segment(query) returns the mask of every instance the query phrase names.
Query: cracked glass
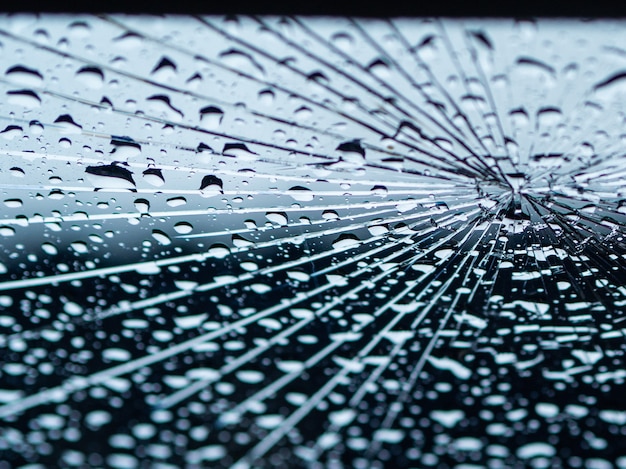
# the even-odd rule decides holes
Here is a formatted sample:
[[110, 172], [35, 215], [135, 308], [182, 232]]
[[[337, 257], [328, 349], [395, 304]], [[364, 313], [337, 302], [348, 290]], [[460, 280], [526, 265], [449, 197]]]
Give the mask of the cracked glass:
[[275, 467], [332, 468], [432, 467], [465, 469], [519, 467], [626, 468], [624, 391], [626, 164], [626, 30], [624, 21], [402, 18], [380, 19], [259, 16], [16, 15], [0, 17], [0, 468], [96, 467], [127, 468]]

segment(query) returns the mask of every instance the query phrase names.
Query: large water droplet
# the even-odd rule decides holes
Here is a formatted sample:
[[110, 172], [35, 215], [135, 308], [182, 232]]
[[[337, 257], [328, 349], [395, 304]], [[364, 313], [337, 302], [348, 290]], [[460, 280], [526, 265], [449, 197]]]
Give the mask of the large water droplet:
[[135, 183], [131, 171], [114, 163], [115, 164], [96, 166], [88, 166], [85, 171], [93, 184], [97, 189], [102, 188], [110, 188], [131, 189], [135, 189]]

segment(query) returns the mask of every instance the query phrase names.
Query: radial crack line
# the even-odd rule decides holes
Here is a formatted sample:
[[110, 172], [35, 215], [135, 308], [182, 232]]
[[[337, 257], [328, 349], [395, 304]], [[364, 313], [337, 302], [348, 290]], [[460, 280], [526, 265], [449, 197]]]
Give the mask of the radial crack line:
[[[351, 209], [369, 209], [385, 207], [393, 207], [408, 201], [417, 204], [432, 204], [432, 199], [428, 198], [416, 199], [411, 198], [387, 201], [374, 202], [370, 201], [361, 203], [343, 204], [333, 204], [321, 206], [308, 206], [302, 207], [286, 206], [239, 208], [222, 209], [210, 208], [198, 210], [180, 211], [130, 212], [94, 215], [88, 216], [88, 221], [138, 218], [147, 215], [151, 217], [190, 216], [225, 214], [248, 214], [279, 211], [287, 212], [317, 211]], [[86, 221], [84, 214], [76, 213], [61, 216], [41, 217], [32, 217], [32, 220], [28, 220], [28, 224], [69, 222], [74, 221]], [[1, 223], [23, 225], [25, 220], [14, 218], [10, 219], [0, 220]], [[450, 210], [476, 205], [474, 201], [466, 204], [458, 204], [449, 206]], [[195, 234], [180, 236], [186, 238], [194, 238], [212, 236], [212, 234]], [[379, 214], [375, 212], [356, 214], [351, 217], [364, 217]], [[311, 223], [328, 223], [333, 221], [322, 219]], [[48, 186], [46, 190], [58, 189], [58, 187]], [[84, 192], [93, 192], [93, 189], [85, 189]], [[464, 198], [474, 199], [473, 195]], [[200, 191], [196, 191], [197, 195], [201, 195]], [[180, 193], [176, 190], [171, 193]], [[387, 210], [379, 213], [385, 213], [390, 210]]]
[[[336, 109], [332, 109], [316, 100], [312, 99], [293, 90], [286, 88], [278, 84], [257, 78], [240, 70], [235, 70], [221, 63], [201, 55], [202, 59], [211, 64], [222, 69], [227, 70], [254, 82], [269, 86], [303, 100], [304, 102], [339, 115], [368, 129], [380, 136], [386, 136], [386, 133], [366, 122], [357, 119], [352, 115], [348, 114]], [[187, 50], [181, 47], [165, 43], [145, 32], [140, 32], [141, 35], [157, 43], [180, 52], [197, 58], [199, 54]], [[106, 20], [116, 25], [121, 29], [130, 32], [135, 30], [126, 26], [118, 20], [107, 17]], [[198, 17], [197, 20], [207, 27], [217, 29], [203, 19]], [[340, 93], [331, 89], [328, 90], [339, 97], [346, 98]], [[391, 127], [394, 126], [379, 119], [381, 124], [386, 124]], [[268, 55], [266, 52], [259, 50], [259, 54]], [[302, 73], [294, 69], [294, 73], [300, 74]], [[280, 62], [276, 58], [275, 62]], [[247, 44], [246, 47], [251, 48]], [[231, 39], [236, 41], [236, 38]]]
[[[140, 271], [147, 268], [166, 266], [191, 262], [202, 262], [214, 256], [208, 253], [198, 253], [166, 259], [161, 259], [117, 266], [93, 269], [87, 271], [77, 272], [41, 277], [3, 282], [0, 283], [0, 291], [62, 283], [75, 280], [98, 277], [132, 271]], [[303, 240], [314, 237], [340, 233], [362, 227], [361, 223], [298, 235]], [[231, 250], [231, 254], [250, 251], [252, 249], [262, 249], [266, 247], [273, 247], [279, 244], [292, 242], [292, 238], [282, 238], [278, 241], [273, 241], [257, 243], [250, 247], [242, 247]], [[385, 235], [381, 235], [362, 240], [364, 244], [381, 239]], [[379, 215], [387, 211], [361, 214], [353, 217]], [[350, 248], [341, 249], [321, 254], [330, 255]], [[314, 223], [332, 223], [332, 220], [320, 220]], [[421, 213], [414, 216], [417, 218], [429, 216]], [[307, 262], [311, 258], [307, 258], [299, 263]], [[407, 218], [396, 217], [399, 221]], [[296, 225], [311, 226], [307, 223]], [[225, 285], [218, 281], [217, 285]], [[206, 285], [215, 285], [211, 283]]]
[[[278, 428], [273, 431], [253, 448], [245, 457], [236, 463], [233, 467], [238, 469], [247, 467], [256, 460], [261, 457], [275, 445], [280, 439], [315, 407], [345, 376], [349, 372], [344, 367], [338, 374], [296, 411], [287, 418]], [[405, 296], [418, 285], [416, 283], [412, 283], [399, 294], [380, 308], [375, 314], [379, 315]], [[369, 343], [357, 355], [358, 360], [368, 354], [383, 336], [381, 333], [375, 335]], [[427, 307], [413, 323], [410, 329], [414, 329], [419, 322], [425, 317], [429, 309], [435, 305], [435, 301], [431, 301]], [[441, 296], [455, 279], [455, 275], [451, 275], [449, 279], [439, 290], [439, 296]], [[400, 320], [403, 314], [398, 314], [392, 320], [390, 329]], [[463, 267], [469, 256], [466, 256], [461, 264], [457, 269], [457, 273]], [[468, 233], [462, 242], [469, 238], [473, 231], [468, 229]], [[475, 244], [478, 244], [486, 232], [484, 232]], [[473, 257], [472, 262], [477, 261]], [[426, 293], [425, 289], [422, 294]]]
[[[321, 275], [354, 262], [357, 258], [352, 258], [341, 262], [341, 263], [323, 269], [312, 274], [312, 277]], [[457, 234], [452, 232], [451, 234], [434, 244], [428, 247], [428, 249], [422, 255], [426, 255], [442, 245], [442, 244], [451, 239]], [[448, 224], [444, 223], [440, 223], [436, 229], [436, 227], [430, 227], [418, 233], [423, 236], [435, 231], [439, 228], [447, 228]], [[384, 248], [395, 246], [406, 242], [402, 239], [400, 239], [385, 247]], [[455, 214], [451, 214], [444, 217], [444, 220], [451, 219], [450, 224], [455, 221]], [[410, 229], [414, 229], [418, 224], [419, 222], [409, 225]], [[469, 216], [479, 212], [477, 211], [471, 211], [465, 214]], [[413, 249], [423, 249], [416, 245], [410, 247]], [[423, 256], [421, 255], [417, 257], [412, 258], [417, 259]], [[411, 238], [413, 234], [407, 236], [407, 238]], [[359, 261], [361, 257], [364, 255], [359, 255]], [[408, 219], [404, 218], [405, 222]]]
[[301, 375], [303, 371], [313, 366], [329, 355], [340, 346], [344, 344], [344, 341], [333, 341], [325, 347], [317, 352], [304, 362], [301, 369], [289, 372], [280, 378], [272, 382], [251, 396], [247, 398], [225, 413], [218, 417], [218, 421], [226, 425], [232, 417], [239, 416], [249, 409], [251, 404], [255, 402], [260, 402], [275, 394]]
[[[333, 255], [352, 248], [351, 246], [340, 249], [325, 251], [315, 256], [297, 259], [278, 266], [269, 267], [250, 273], [245, 273], [226, 281], [219, 280], [200, 285], [191, 290], [183, 290], [166, 293], [132, 303], [125, 303], [116, 305], [104, 311], [99, 312], [90, 317], [81, 319], [81, 322], [95, 321], [141, 309], [150, 307], [189, 296], [196, 292], [203, 292], [236, 284], [243, 281], [250, 280], [259, 275], [288, 268], [322, 258]], [[15, 338], [37, 339], [43, 331], [34, 331], [30, 330], [8, 336], [0, 336], [0, 345]], [[378, 240], [385, 235], [379, 235], [362, 241], [362, 246]], [[388, 244], [367, 251], [371, 254], [389, 248]], [[351, 272], [350, 276], [358, 276], [370, 267]], [[202, 261], [208, 256], [195, 254], [197, 260]], [[339, 268], [339, 266], [334, 266], [331, 271]]]
[[[181, 390], [176, 392], [165, 398], [159, 404], [159, 408], [169, 408], [177, 404], [181, 401], [200, 391], [210, 384], [225, 375], [232, 372], [255, 358], [276, 343], [281, 340], [289, 337], [303, 327], [321, 316], [334, 307], [344, 302], [346, 298], [349, 298], [368, 287], [365, 283], [361, 283], [356, 287], [329, 302], [314, 315], [299, 322], [273, 337], [265, 344], [254, 348], [221, 368], [216, 376], [199, 381]], [[387, 276], [391, 272], [387, 271], [381, 273], [371, 281], [375, 283]]]
[[[383, 96], [367, 85], [358, 80], [353, 76], [346, 73], [308, 50], [303, 49], [300, 45], [293, 42], [287, 39], [281, 34], [270, 28], [261, 20], [257, 19], [259, 23], [271, 30], [273, 34], [280, 38], [284, 42], [292, 47], [296, 48], [306, 55], [334, 71], [350, 81], [356, 84], [368, 92], [374, 95], [380, 100], [386, 100]], [[387, 83], [375, 76], [374, 79], [384, 86], [395, 95], [399, 97], [420, 114], [424, 116], [444, 131], [464, 145], [464, 142], [453, 135], [440, 123], [430, 115], [399, 93]], [[453, 153], [445, 149], [435, 141], [430, 142], [444, 152], [453, 157], [455, 161], [471, 168], [476, 169]], [[319, 36], [311, 31], [296, 19], [297, 24], [312, 37], [321, 42]], [[402, 109], [396, 104], [392, 103], [394, 107], [407, 117], [413, 119], [414, 117]], [[345, 58], [345, 54], [335, 48], [331, 45], [328, 47], [334, 52]], [[369, 72], [363, 67], [351, 60], [351, 63], [355, 63], [364, 74]], [[365, 37], [368, 37], [355, 21], [354, 24]], [[468, 151], [473, 154], [470, 148], [465, 146]], [[376, 48], [378, 46], [370, 40]]]
[[[49, 46], [37, 44], [22, 37], [16, 36], [4, 30], [0, 30], [0, 34], [22, 43], [33, 45], [47, 52], [80, 62], [95, 65], [116, 74], [162, 89], [176, 93], [182, 93], [186, 95], [191, 95], [208, 102], [214, 102], [214, 98], [198, 94], [187, 90], [181, 91], [180, 89], [156, 82], [152, 80], [101, 64], [95, 64], [91, 61], [69, 53], [57, 50]], [[181, 128], [222, 136], [228, 136], [203, 128], [193, 128], [181, 122], [170, 122], [169, 120], [143, 114], [139, 116], [134, 113], [114, 108], [113, 111], [134, 118], [152, 121], [166, 122]], [[104, 108], [102, 104], [85, 100], [75, 96], [69, 96], [44, 88], [34, 86], [30, 87], [41, 92], [60, 99], [64, 99], [92, 106]], [[285, 151], [291, 151], [328, 159], [328, 156], [320, 154], [316, 155], [305, 151], [291, 149], [264, 142], [256, 142], [262, 145], [268, 146]], [[264, 82], [256, 78], [234, 70], [220, 63], [204, 58], [209, 62], [216, 66], [228, 71], [255, 81]], [[284, 119], [267, 115], [257, 111], [253, 111], [255, 116], [278, 122], [284, 123]], [[322, 129], [310, 129], [296, 122], [288, 122], [288, 124], [303, 129], [325, 133]], [[310, 99], [309, 102], [332, 112], [340, 113], [336, 110], [332, 110]], [[120, 27], [120, 22], [107, 18], [113, 24]], [[179, 50], [169, 44], [164, 44], [156, 39], [152, 39], [168, 47]], [[243, 141], [252, 142], [242, 137], [230, 137]], [[345, 117], [363, 125], [364, 124], [347, 115]], [[388, 153], [385, 149], [381, 148], [377, 151]], [[13, 83], [0, 78], [0, 82]], [[180, 50], [179, 52], [188, 53], [190, 52]], [[290, 90], [291, 95], [296, 93]], [[272, 86], [279, 87], [274, 84]]]
[[[472, 155], [478, 158], [478, 161], [483, 165], [483, 169], [489, 173], [493, 173], [490, 167], [481, 160], [478, 154], [473, 151], [465, 142], [465, 141], [453, 133], [431, 115], [426, 112], [417, 106], [388, 84], [376, 77], [377, 80], [393, 93], [408, 103], [411, 107], [415, 109], [428, 120], [456, 141]], [[379, 44], [371, 38], [363, 27], [353, 20], [353, 24], [372, 46], [381, 54], [388, 56]], [[459, 157], [452, 152], [444, 149], [440, 145], [433, 141], [432, 143], [446, 153], [453, 157], [457, 163], [468, 167], [474, 170], [478, 169], [465, 160]], [[403, 75], [413, 86], [418, 88], [415, 83], [399, 64], [394, 61], [397, 68]]]
[[[443, 124], [439, 122], [392, 87], [378, 77], [374, 76], [374, 79], [404, 101], [411, 107], [453, 138], [474, 156], [478, 156], [464, 141], [449, 131]], [[477, 171], [473, 166], [453, 153], [442, 147], [433, 140], [428, 140], [434, 145], [442, 151], [452, 156], [456, 163], [470, 168]], [[355, 82], [371, 93], [375, 94], [380, 99], [385, 100], [385, 97], [376, 93], [369, 87], [337, 68], [336, 72]], [[380, 52], [384, 54], [384, 52], [375, 41], [371, 40], [364, 30], [356, 21], [352, 20], [352, 23], [370, 43], [370, 44]], [[301, 22], [296, 19], [295, 20], [300, 27], [319, 42], [323, 41], [316, 33], [312, 31]], [[339, 50], [331, 44], [327, 46], [335, 53], [354, 64], [354, 61], [343, 52]], [[308, 51], [304, 51], [304, 53], [314, 58], [320, 62], [326, 64], [326, 62]], [[410, 118], [414, 117], [401, 109], [397, 104], [393, 103], [394, 107]], [[292, 42], [285, 39], [278, 32], [272, 31], [284, 41], [289, 44], [293, 44]], [[356, 64], [363, 73], [370, 73], [363, 66]], [[490, 171], [487, 165], [483, 170]], [[331, 65], [326, 65], [334, 70], [336, 69]], [[410, 80], [413, 85], [415, 86], [414, 82]], [[294, 46], [299, 47], [295, 43]], [[443, 161], [450, 162], [444, 159]]]
[[[392, 19], [388, 21], [391, 28], [400, 39], [406, 50], [410, 52], [411, 55], [419, 67], [426, 72], [430, 81], [435, 84], [439, 92], [443, 94], [447, 101], [453, 108], [456, 113], [463, 118], [465, 122], [469, 124], [468, 118], [459, 107], [455, 100], [450, 95], [434, 74], [429, 66], [422, 60], [399, 29]], [[446, 121], [460, 134], [462, 138], [466, 138], [464, 133], [448, 116], [444, 114]], [[470, 132], [477, 142], [481, 141], [471, 125], [468, 125]], [[426, 98], [430, 99], [430, 97], [426, 95], [420, 86], [419, 90]], [[443, 111], [438, 108], [439, 112], [443, 114]]]
[[[577, 292], [580, 297], [586, 297], [590, 295], [581, 292], [583, 291], [578, 287], [579, 282], [578, 278], [582, 278], [582, 271], [574, 262], [570, 267], [562, 269], [573, 287]], [[598, 294], [598, 287], [594, 284], [590, 290], [597, 303], [603, 304], [609, 310], [613, 308], [613, 300]], [[537, 207], [541, 207], [549, 213], [552, 212], [552, 209], [531, 198], [523, 198], [530, 208], [540, 217], [540, 214]], [[548, 223], [549, 235], [552, 241], [551, 246], [562, 245], [558, 237], [557, 238], [553, 228]], [[619, 279], [612, 272], [612, 270], [608, 264], [604, 275], [619, 285]], [[592, 268], [592, 264], [582, 259], [579, 262], [589, 270]], [[597, 256], [596, 265], [601, 265], [605, 259], [601, 256]], [[542, 281], [544, 284], [546, 293], [550, 291], [542, 275]], [[541, 270], [536, 259], [535, 260], [538, 270]], [[546, 263], [551, 264], [548, 260], [548, 256], [546, 256]], [[608, 285], [604, 287], [608, 289]], [[563, 262], [560, 264], [564, 266]]]
[[[95, 164], [102, 163], [102, 158], [74, 157], [70, 155], [63, 155], [48, 153], [21, 151], [6, 149], [0, 149], [0, 154], [3, 155], [20, 157], [30, 160], [35, 156], [49, 160], [63, 161], [65, 162], [69, 161]], [[317, 181], [319, 177], [301, 176], [293, 175], [285, 176], [275, 173], [271, 174], [267, 174], [260, 172], [255, 172], [254, 177], [256, 178], [306, 182]], [[365, 185], [376, 185], [381, 183], [381, 180], [360, 179], [357, 181], [352, 178], [324, 178], [328, 183], [337, 184], [341, 184], [345, 183]], [[158, 167], [164, 170], [171, 171], [193, 170], [200, 174], [213, 174], [215, 171], [203, 167], [187, 166], [176, 166], [159, 163]], [[382, 181], [387, 187], [410, 187], [415, 185], [415, 182], [408, 178], [405, 182], [392, 179]], [[242, 177], [242, 172], [220, 168], [220, 173], [231, 176]], [[447, 187], [460, 182], [452, 183], [450, 179], [436, 176], [422, 176], [427, 178], [445, 179], [448, 183], [440, 183], [434, 186], [440, 186]], [[145, 164], [134, 162], [126, 162], [130, 167], [137, 168], [145, 168]], [[106, 134], [101, 136], [109, 139], [113, 138], [113, 135]], [[412, 173], [403, 173], [399, 173], [407, 177], [414, 176]], [[143, 143], [153, 145], [156, 142], [146, 142], [138, 141], [138, 143]], [[189, 151], [197, 152], [196, 148], [190, 148]], [[82, 134], [89, 135], [90, 133], [83, 130]], [[218, 153], [213, 156], [223, 156]], [[160, 146], [166, 143], [159, 143]]]
[[[235, 469], [240, 469], [247, 468], [268, 451], [303, 418], [324, 398], [333, 390], [336, 385], [343, 381], [349, 370], [344, 367], [337, 374], [284, 421], [279, 427], [275, 429], [253, 448], [245, 456], [232, 466]], [[395, 297], [387, 302], [381, 309], [381, 313], [390, 307], [405, 296], [417, 286], [412, 284]], [[367, 355], [375, 346], [382, 337], [382, 334], [377, 334], [357, 355], [356, 359], [359, 359]], [[400, 316], [395, 316], [391, 321], [394, 325], [400, 318]]]
[[[295, 91], [284, 88], [276, 83], [267, 82], [251, 76], [240, 71], [235, 71], [239, 75], [256, 82], [260, 82], [296, 96], [305, 101], [329, 111], [341, 115], [341, 116], [362, 126], [383, 137], [388, 135], [379, 129], [363, 121], [358, 120], [351, 115], [346, 114], [336, 109], [331, 109], [314, 100], [312, 101], [305, 96], [300, 95]], [[132, 29], [125, 26], [117, 20], [110, 18], [105, 18], [110, 22], [127, 31], [132, 31]], [[437, 156], [414, 145], [408, 145], [408, 146], [428, 155], [437, 160], [441, 160]], [[202, 58], [210, 63], [227, 70], [232, 71], [230, 68], [205, 57]], [[164, 46], [172, 48], [186, 54], [192, 54], [188, 51], [170, 44], [163, 44]], [[198, 21], [211, 28], [219, 30], [203, 19], [198, 17]], [[163, 42], [153, 37], [143, 31], [142, 35], [149, 38], [154, 41], [161, 44]], [[346, 97], [337, 91], [329, 88], [330, 91], [345, 99]], [[283, 62], [276, 59], [272, 59], [283, 66], [288, 66]], [[260, 54], [268, 55], [263, 51], [259, 51]], [[236, 42], [239, 38], [230, 38]], [[388, 124], [383, 119], [382, 124]], [[294, 69], [294, 73], [301, 73]], [[219, 31], [222, 35], [226, 33]], [[391, 123], [387, 125], [394, 127]], [[245, 46], [251, 48], [249, 44]], [[193, 54], [196, 58], [198, 54]], [[321, 154], [325, 158], [329, 157]], [[197, 129], [199, 132], [203, 129]]]
[[76, 376], [68, 379], [61, 385], [41, 391], [29, 396], [7, 404], [0, 406], [0, 418], [5, 418], [28, 409], [54, 401], [61, 395], [72, 393], [103, 383], [112, 378], [135, 371], [184, 352], [198, 345], [215, 339], [225, 334], [283, 310], [337, 286], [329, 283], [316, 288], [308, 292], [283, 301], [271, 307], [227, 325], [215, 331], [212, 331], [155, 353], [150, 354], [104, 370], [85, 377], [81, 376]]
[[[416, 382], [419, 375], [436, 344], [443, 330], [454, 310], [456, 304], [464, 293], [457, 292], [454, 299], [448, 308], [435, 333], [424, 350], [408, 379], [402, 386], [402, 391], [395, 402], [402, 404], [408, 397]], [[401, 406], [393, 404], [389, 406], [389, 411], [379, 428], [389, 428], [398, 413]], [[471, 257], [470, 265], [467, 268], [468, 271], [477, 261], [477, 256], [469, 256], [465, 255], [457, 270], [457, 274]], [[455, 281], [455, 275], [452, 275], [439, 291], [441, 295]], [[373, 442], [368, 451], [368, 455], [373, 454], [380, 446], [380, 442]], [[478, 245], [489, 230], [484, 230], [473, 245]], [[489, 253], [485, 254], [485, 259], [493, 250], [496, 244], [492, 244]], [[476, 283], [472, 290], [477, 290], [480, 285]], [[413, 329], [418, 325], [415, 320], [411, 327]], [[434, 305], [435, 301], [431, 301], [429, 305]], [[465, 240], [469, 239], [470, 232]], [[465, 250], [470, 253], [472, 249]]]

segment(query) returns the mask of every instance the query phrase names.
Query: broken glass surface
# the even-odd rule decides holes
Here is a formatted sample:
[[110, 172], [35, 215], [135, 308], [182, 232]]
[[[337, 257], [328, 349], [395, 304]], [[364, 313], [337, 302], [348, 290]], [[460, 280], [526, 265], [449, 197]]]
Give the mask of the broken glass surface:
[[396, 19], [4, 15], [0, 19], [0, 189], [0, 467], [157, 467], [377, 467], [574, 467], [597, 468], [626, 467], [624, 390], [626, 165], [626, 30], [622, 21]]

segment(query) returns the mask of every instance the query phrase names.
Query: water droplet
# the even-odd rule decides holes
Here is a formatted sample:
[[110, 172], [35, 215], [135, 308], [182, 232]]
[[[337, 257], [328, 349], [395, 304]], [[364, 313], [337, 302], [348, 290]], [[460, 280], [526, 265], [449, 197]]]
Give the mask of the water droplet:
[[140, 198], [135, 200], [134, 203], [136, 210], [141, 213], [148, 213], [150, 209], [150, 204], [148, 200]]
[[7, 94], [8, 96], [7, 101], [8, 103], [32, 109], [37, 108], [41, 105], [41, 98], [34, 91], [30, 90], [17, 90], [13, 91], [8, 91]]
[[115, 158], [119, 158], [121, 160], [138, 156], [141, 154], [141, 145], [135, 142], [129, 137], [119, 137], [113, 136], [113, 137], [110, 143], [114, 147], [111, 153]]
[[156, 66], [155, 66], [151, 72], [152, 77], [157, 80], [166, 82], [174, 79], [177, 75], [177, 66], [172, 60], [167, 57], [163, 56]]
[[97, 429], [109, 423], [112, 419], [111, 415], [109, 412], [102, 410], [94, 410], [85, 415], [85, 423], [91, 427]]
[[359, 240], [355, 235], [349, 234], [341, 234], [332, 244], [333, 249], [338, 250], [344, 250], [356, 247], [360, 244]]
[[10, 170], [11, 175], [15, 177], [21, 178], [25, 176], [25, 173], [23, 169], [18, 167], [11, 167]]
[[155, 229], [153, 230], [152, 231], [152, 237], [156, 240], [162, 245], [167, 246], [171, 244], [171, 240], [169, 236], [164, 232], [160, 230]]
[[273, 105], [275, 100], [275, 94], [272, 90], [266, 89], [261, 91], [260, 91], [258, 95], [259, 102], [263, 105], [268, 107]]
[[385, 61], [381, 59], [376, 59], [369, 64], [367, 68], [370, 73], [381, 79], [385, 79], [389, 78], [391, 74], [389, 65]]
[[249, 150], [245, 144], [239, 143], [226, 143], [221, 153], [225, 156], [235, 157], [244, 160], [255, 160], [258, 154], [253, 152]]
[[302, 106], [300, 107], [294, 111], [294, 116], [297, 121], [302, 122], [308, 120], [313, 114], [312, 109], [306, 106]]
[[223, 183], [221, 179], [213, 175], [207, 175], [203, 177], [200, 187], [200, 190], [208, 194], [215, 193], [223, 193]]
[[0, 132], [0, 137], [1, 137], [6, 140], [13, 140], [14, 138], [18, 138], [22, 136], [23, 132], [23, 131], [22, 127], [17, 126], [13, 125], [10, 125]]
[[280, 225], [287, 225], [288, 222], [288, 218], [285, 212], [267, 212], [265, 215], [268, 220], [273, 223]]
[[156, 187], [162, 186], [165, 182], [161, 169], [155, 168], [147, 168], [143, 173], [143, 179], [150, 184]]
[[63, 307], [63, 310], [68, 314], [72, 316], [77, 316], [82, 314], [83, 310], [81, 306], [74, 302], [66, 302]]
[[221, 259], [226, 257], [230, 254], [230, 250], [227, 246], [217, 243], [219, 244], [214, 244], [209, 248], [208, 253], [209, 256], [214, 257]]
[[264, 379], [264, 375], [262, 372], [254, 370], [243, 370], [236, 373], [237, 379], [242, 382], [248, 384], [255, 384], [260, 382]]
[[91, 29], [88, 23], [84, 21], [74, 21], [67, 26], [72, 36], [77, 38], [84, 39], [90, 37], [91, 33]]
[[135, 183], [132, 176], [132, 172], [125, 168], [113, 163], [113, 164], [97, 166], [88, 166], [85, 171], [92, 183], [96, 188], [110, 188], [131, 189], [135, 189]]
[[224, 116], [224, 112], [220, 108], [213, 106], [208, 106], [200, 109], [200, 120], [204, 128], [211, 130], [218, 128], [222, 122]]
[[26, 86], [40, 87], [43, 83], [43, 77], [39, 71], [21, 65], [17, 65], [6, 70], [5, 74], [10, 81]]
[[42, 243], [42, 250], [47, 254], [51, 255], [55, 255], [58, 253], [58, 249], [51, 243]]
[[168, 198], [166, 202], [168, 206], [173, 207], [179, 207], [185, 205], [187, 202], [186, 198], [184, 197], [179, 196], [179, 197]]
[[309, 189], [305, 187], [301, 186], [294, 186], [289, 189], [288, 194], [297, 201], [308, 202], [312, 201], [314, 198], [313, 192]]
[[88, 248], [87, 244], [81, 241], [76, 241], [71, 243], [71, 246], [73, 250], [77, 253], [82, 254], [88, 253]]
[[113, 40], [115, 43], [115, 47], [119, 47], [121, 49], [133, 49], [137, 48], [141, 46], [143, 42], [142, 36], [132, 32], [127, 32], [118, 37], [114, 38]]
[[43, 132], [44, 128], [42, 124], [38, 121], [34, 120], [36, 121], [31, 121], [29, 124], [29, 131], [34, 135], [41, 135]]
[[83, 67], [76, 72], [76, 79], [86, 87], [92, 89], [100, 89], [103, 85], [105, 77], [103, 72], [100, 68], [96, 67]]
[[516, 454], [520, 459], [527, 459], [536, 458], [541, 456], [546, 457], [550, 457], [554, 455], [556, 451], [553, 446], [547, 443], [539, 442], [532, 442], [534, 443], [529, 443], [522, 446], [517, 449]]
[[301, 282], [305, 282], [309, 281], [310, 277], [310, 275], [305, 272], [301, 271], [287, 271], [287, 276], [291, 279]]
[[192, 232], [193, 231], [193, 227], [191, 223], [185, 222], [179, 222], [174, 225], [174, 227], [175, 231], [180, 234], [188, 234]]
[[60, 116], [55, 119], [54, 123], [59, 125], [63, 133], [72, 134], [80, 134], [82, 131], [82, 126], [78, 125], [69, 114], [65, 114]]
[[169, 96], [160, 94], [147, 97], [146, 99], [149, 103], [148, 111], [152, 114], [156, 114], [163, 117], [168, 120], [175, 122], [180, 122], [184, 117], [183, 112], [172, 104]]
[[5, 199], [4, 202], [5, 206], [9, 207], [10, 208], [18, 208], [22, 207], [23, 203], [21, 199]]
[[355, 41], [351, 35], [347, 33], [343, 32], [339, 32], [334, 34], [331, 38], [332, 43], [339, 49], [345, 52], [350, 52], [353, 47]]
[[15, 234], [15, 229], [9, 226], [0, 226], [0, 236], [9, 237], [14, 236]]
[[240, 264], [241, 268], [249, 272], [255, 271], [258, 270], [258, 264], [254, 262], [249, 261], [245, 261]]
[[240, 72], [249, 74], [260, 78], [264, 76], [264, 68], [254, 60], [250, 54], [236, 49], [230, 49], [218, 55], [224, 64], [235, 69]]

